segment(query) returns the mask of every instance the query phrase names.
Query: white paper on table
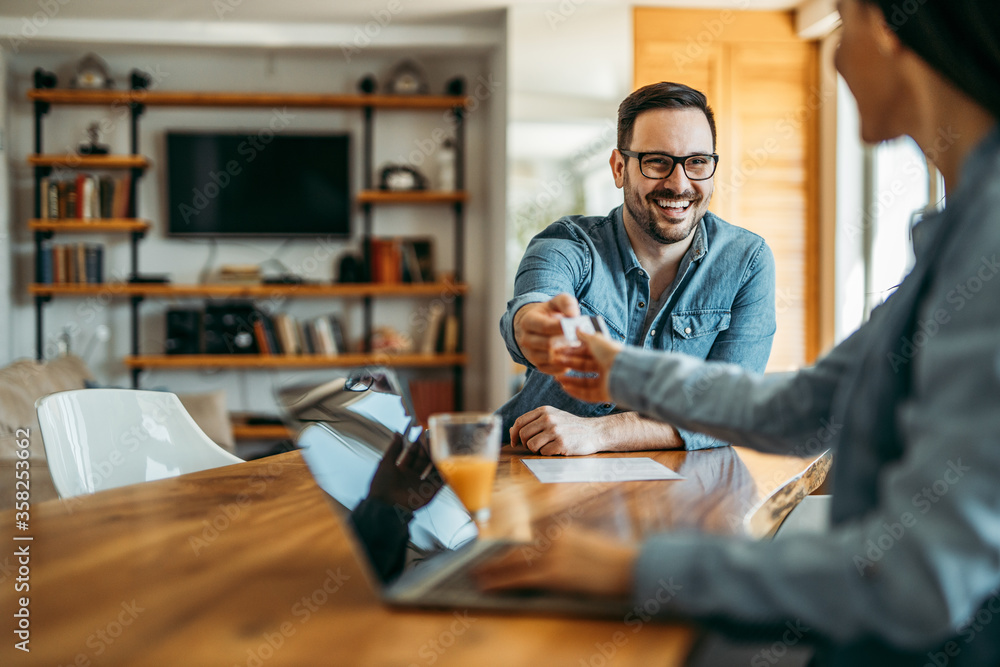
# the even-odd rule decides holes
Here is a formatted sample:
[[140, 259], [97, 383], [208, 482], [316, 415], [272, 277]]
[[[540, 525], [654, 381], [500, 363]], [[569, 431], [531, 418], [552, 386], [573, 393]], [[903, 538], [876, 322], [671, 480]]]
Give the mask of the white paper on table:
[[542, 483], [645, 481], [685, 479], [681, 475], [648, 457], [619, 457], [617, 458], [590, 458], [568, 459], [564, 458], [528, 459], [520, 459], [536, 477]]

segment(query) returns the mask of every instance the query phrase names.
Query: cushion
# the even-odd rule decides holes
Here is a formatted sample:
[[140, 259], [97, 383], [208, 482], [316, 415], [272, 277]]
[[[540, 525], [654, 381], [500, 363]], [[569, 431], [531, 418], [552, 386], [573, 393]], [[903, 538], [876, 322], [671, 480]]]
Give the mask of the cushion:
[[217, 390], [212, 392], [192, 394], [178, 394], [179, 399], [194, 420], [210, 439], [224, 449], [234, 454], [236, 449], [234, 436], [228, 410], [225, 390]]

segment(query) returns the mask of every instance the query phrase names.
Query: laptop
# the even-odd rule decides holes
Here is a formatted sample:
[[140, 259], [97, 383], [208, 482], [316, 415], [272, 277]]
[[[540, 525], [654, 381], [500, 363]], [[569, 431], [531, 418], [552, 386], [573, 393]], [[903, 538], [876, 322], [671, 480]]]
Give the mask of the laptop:
[[[483, 609], [622, 619], [632, 608], [627, 599], [597, 598], [564, 594], [525, 592], [486, 593], [479, 591], [470, 573], [481, 563], [521, 544], [508, 539], [479, 539], [475, 523], [452, 491], [444, 486], [429, 504], [415, 512], [410, 527], [411, 553], [402, 575], [390, 582], [380, 581], [352, 521], [344, 521], [370, 582], [386, 604], [403, 607]], [[297, 442], [310, 471], [338, 515], [353, 509], [367, 496], [369, 485], [383, 454], [397, 433], [412, 439], [423, 436], [415, 422], [409, 398], [392, 372], [386, 369], [367, 369], [346, 374], [318, 387], [297, 387], [279, 391], [279, 400], [288, 418], [304, 425]]]

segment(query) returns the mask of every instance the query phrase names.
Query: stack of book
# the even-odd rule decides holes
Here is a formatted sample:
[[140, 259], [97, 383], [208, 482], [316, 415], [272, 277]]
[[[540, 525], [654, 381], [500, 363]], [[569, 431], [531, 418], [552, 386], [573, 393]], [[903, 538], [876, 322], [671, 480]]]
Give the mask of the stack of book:
[[254, 323], [254, 333], [260, 353], [266, 355], [314, 355], [331, 356], [347, 352], [347, 347], [339, 318], [334, 315], [298, 320], [284, 313], [280, 313], [268, 316], [261, 313]]
[[49, 220], [68, 219], [105, 219], [129, 217], [131, 176], [115, 177], [80, 173], [73, 178], [54, 178], [46, 177], [41, 179], [39, 193], [41, 219]]
[[54, 245], [46, 240], [42, 245], [39, 257], [37, 281], [42, 284], [64, 284], [69, 283], [98, 284], [104, 282], [104, 246], [100, 244], [80, 243]]
[[425, 326], [422, 331], [417, 331], [414, 339], [419, 342], [417, 346], [417, 352], [421, 354], [429, 354], [440, 353], [451, 354], [457, 352], [459, 339], [459, 325], [458, 318], [453, 314], [446, 314], [445, 306], [439, 302], [434, 302], [428, 308], [425, 317], [420, 317], [423, 313], [418, 314], [417, 321], [423, 318]]
[[369, 278], [372, 283], [426, 283], [435, 282], [435, 275], [432, 240], [428, 238], [394, 238], [372, 238], [368, 240], [367, 255], [370, 269]]
[[217, 282], [226, 284], [251, 285], [257, 285], [261, 283], [261, 271], [259, 265], [251, 264], [244, 265], [224, 265], [220, 267], [215, 278]]

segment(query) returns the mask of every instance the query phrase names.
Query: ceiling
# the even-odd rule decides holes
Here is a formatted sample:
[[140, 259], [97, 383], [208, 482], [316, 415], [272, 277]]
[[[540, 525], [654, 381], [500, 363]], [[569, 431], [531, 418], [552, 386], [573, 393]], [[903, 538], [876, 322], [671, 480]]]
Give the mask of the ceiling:
[[[272, 23], [339, 23], [391, 18], [392, 22], [417, 24], [445, 19], [474, 22], [485, 12], [513, 6], [549, 7], [554, 11], [569, 11], [584, 4], [626, 7], [634, 5], [718, 9], [789, 9], [800, 5], [802, 0], [647, 0], [640, 2], [625, 0], [568, 0], [541, 2], [534, 0], [288, 0], [281, 2], [269, 0], [97, 0], [59, 4], [59, 18], [76, 19], [112, 19], [137, 20], [267, 22]], [[37, 4], [28, 0], [18, 0], [0, 9], [0, 15], [10, 16], [27, 15], [37, 11]]]

